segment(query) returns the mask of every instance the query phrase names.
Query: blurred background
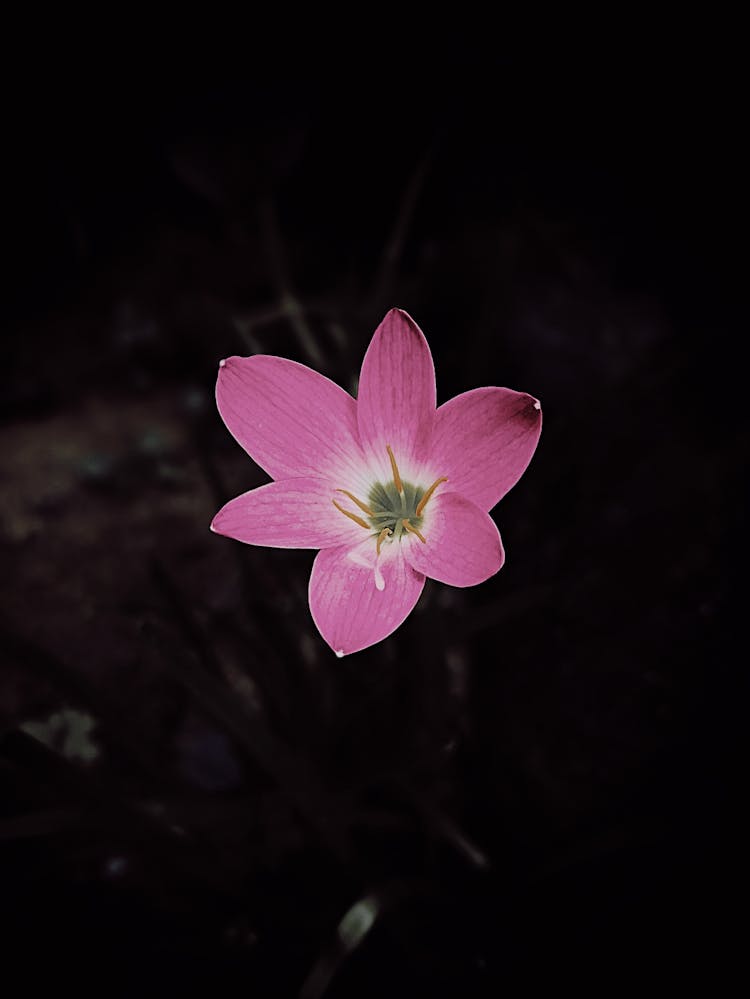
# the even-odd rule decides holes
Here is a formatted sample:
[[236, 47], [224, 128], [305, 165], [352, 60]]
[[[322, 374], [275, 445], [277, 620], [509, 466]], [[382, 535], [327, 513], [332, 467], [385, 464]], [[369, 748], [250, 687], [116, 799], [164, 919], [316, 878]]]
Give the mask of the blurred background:
[[[5, 969], [17, 965], [25, 996], [50, 978], [86, 996], [273, 996], [496, 995], [512, 986], [595, 984], [607, 996], [626, 978], [671, 984], [731, 968], [744, 946], [731, 906], [744, 894], [745, 669], [734, 623], [743, 611], [747, 436], [742, 340], [747, 327], [741, 279], [746, 177], [740, 154], [739, 72], [726, 65], [579, 65], [498, 59], [478, 71], [470, 53], [422, 68], [381, 62], [292, 78], [281, 64], [253, 75], [119, 66], [28, 76], [7, 118], [9, 176], [3, 194], [9, 287], [3, 306], [0, 498], [0, 869]], [[209, 534], [210, 518], [226, 500], [267, 480], [224, 429], [212, 397], [219, 358], [271, 352], [314, 366], [354, 393], [361, 358], [375, 326], [392, 305], [408, 310], [427, 334], [436, 364], [439, 402], [481, 384], [505, 385], [540, 397], [546, 419], [538, 452], [523, 479], [493, 512], [508, 552], [505, 568], [482, 587], [460, 591], [429, 582], [414, 614], [382, 645], [337, 661], [310, 620], [306, 587], [314, 553], [255, 549]]]

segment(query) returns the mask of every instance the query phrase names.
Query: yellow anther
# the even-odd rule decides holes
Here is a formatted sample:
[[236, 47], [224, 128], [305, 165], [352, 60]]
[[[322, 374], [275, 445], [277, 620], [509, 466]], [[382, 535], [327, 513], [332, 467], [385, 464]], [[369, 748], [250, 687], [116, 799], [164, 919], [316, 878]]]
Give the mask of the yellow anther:
[[416, 535], [423, 544], [426, 544], [426, 539], [419, 530], [412, 525], [407, 519], [403, 519], [402, 524], [403, 528], [408, 532]]
[[350, 492], [344, 489], [335, 490], [342, 493], [352, 500], [359, 508], [369, 516], [374, 517], [375, 515], [374, 511]]
[[332, 500], [334, 506], [342, 513], [360, 526], [369, 531], [371, 528], [364, 520], [355, 514], [348, 511], [341, 506], [334, 500]]
[[415, 516], [420, 517], [428, 501], [439, 484], [448, 481], [447, 476], [439, 478], [429, 487], [420, 500], [415, 511]]
[[403, 493], [403, 486], [395, 459], [390, 445], [385, 445], [389, 456], [392, 469], [394, 483], [399, 493]]
[[376, 546], [376, 553], [378, 557], [380, 554], [381, 545], [384, 539], [389, 536], [393, 533], [391, 529], [386, 527], [380, 533], [377, 539]]

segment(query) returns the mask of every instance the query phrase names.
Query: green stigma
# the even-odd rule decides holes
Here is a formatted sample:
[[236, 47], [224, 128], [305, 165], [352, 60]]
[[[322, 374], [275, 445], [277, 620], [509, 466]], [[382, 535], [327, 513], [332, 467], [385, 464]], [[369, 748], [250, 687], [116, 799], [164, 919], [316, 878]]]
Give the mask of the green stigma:
[[398, 491], [395, 482], [391, 481], [384, 484], [377, 481], [371, 488], [368, 495], [368, 505], [373, 514], [367, 518], [372, 528], [378, 535], [386, 528], [390, 530], [394, 539], [398, 540], [406, 530], [403, 521], [408, 521], [413, 528], [420, 529], [423, 517], [416, 513], [417, 507], [425, 492], [424, 488], [405, 481], [401, 482], [402, 492]]
[[333, 504], [340, 512], [366, 530], [372, 530], [378, 557], [384, 541], [401, 540], [404, 533], [414, 535], [424, 544], [426, 540], [420, 529], [423, 510], [437, 487], [448, 479], [441, 476], [426, 489], [402, 480], [392, 448], [386, 445], [394, 480], [385, 484], [377, 482], [371, 487], [368, 496], [369, 503], [365, 503], [345, 488], [335, 490], [349, 498], [367, 519], [342, 506], [336, 499], [332, 499]]

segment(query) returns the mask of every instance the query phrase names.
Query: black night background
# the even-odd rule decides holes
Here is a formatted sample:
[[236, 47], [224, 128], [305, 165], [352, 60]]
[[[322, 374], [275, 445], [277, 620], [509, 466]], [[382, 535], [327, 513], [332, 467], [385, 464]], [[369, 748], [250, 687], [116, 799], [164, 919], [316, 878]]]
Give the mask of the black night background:
[[[747, 230], [738, 71], [726, 63], [551, 65], [454, 57], [454, 63], [388, 73], [363, 65], [326, 79], [270, 65], [252, 75], [194, 69], [41, 73], [24, 79], [6, 119], [5, 244], [11, 260], [3, 312], [0, 497], [0, 863], [3, 996], [67, 989], [80, 996], [348, 997], [513, 995], [554, 985], [610, 995], [629, 982], [663, 991], [703, 980], [715, 995], [748, 944], [735, 908], [746, 900], [744, 796], [747, 694], [738, 623], [744, 613], [747, 426], [743, 342], [747, 332], [742, 249]], [[384, 643], [339, 661], [315, 631], [306, 597], [313, 552], [252, 548], [209, 533], [210, 518], [227, 499], [268, 480], [227, 433], [212, 398], [219, 359], [231, 354], [274, 353], [317, 368], [351, 391], [372, 332], [390, 306], [405, 308], [426, 332], [436, 365], [439, 402], [479, 385], [506, 385], [542, 399], [545, 429], [529, 470], [494, 510], [508, 556], [504, 569], [483, 585], [461, 591], [429, 582], [415, 613]]]

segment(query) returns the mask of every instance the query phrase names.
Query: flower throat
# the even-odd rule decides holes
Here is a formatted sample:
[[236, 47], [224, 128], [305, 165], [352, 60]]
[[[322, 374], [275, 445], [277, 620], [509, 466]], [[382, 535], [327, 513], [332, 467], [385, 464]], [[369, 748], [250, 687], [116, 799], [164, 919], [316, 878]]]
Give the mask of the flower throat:
[[382, 543], [387, 539], [400, 540], [405, 533], [415, 535], [422, 543], [426, 543], [426, 539], [420, 530], [424, 508], [437, 487], [448, 479], [444, 477], [439, 478], [427, 488], [402, 481], [391, 446], [387, 445], [393, 478], [385, 484], [377, 482], [369, 489], [368, 504], [361, 501], [345, 488], [335, 490], [345, 495], [366, 515], [366, 519], [343, 508], [336, 500], [331, 500], [337, 509], [376, 537], [377, 552], [379, 556]]

